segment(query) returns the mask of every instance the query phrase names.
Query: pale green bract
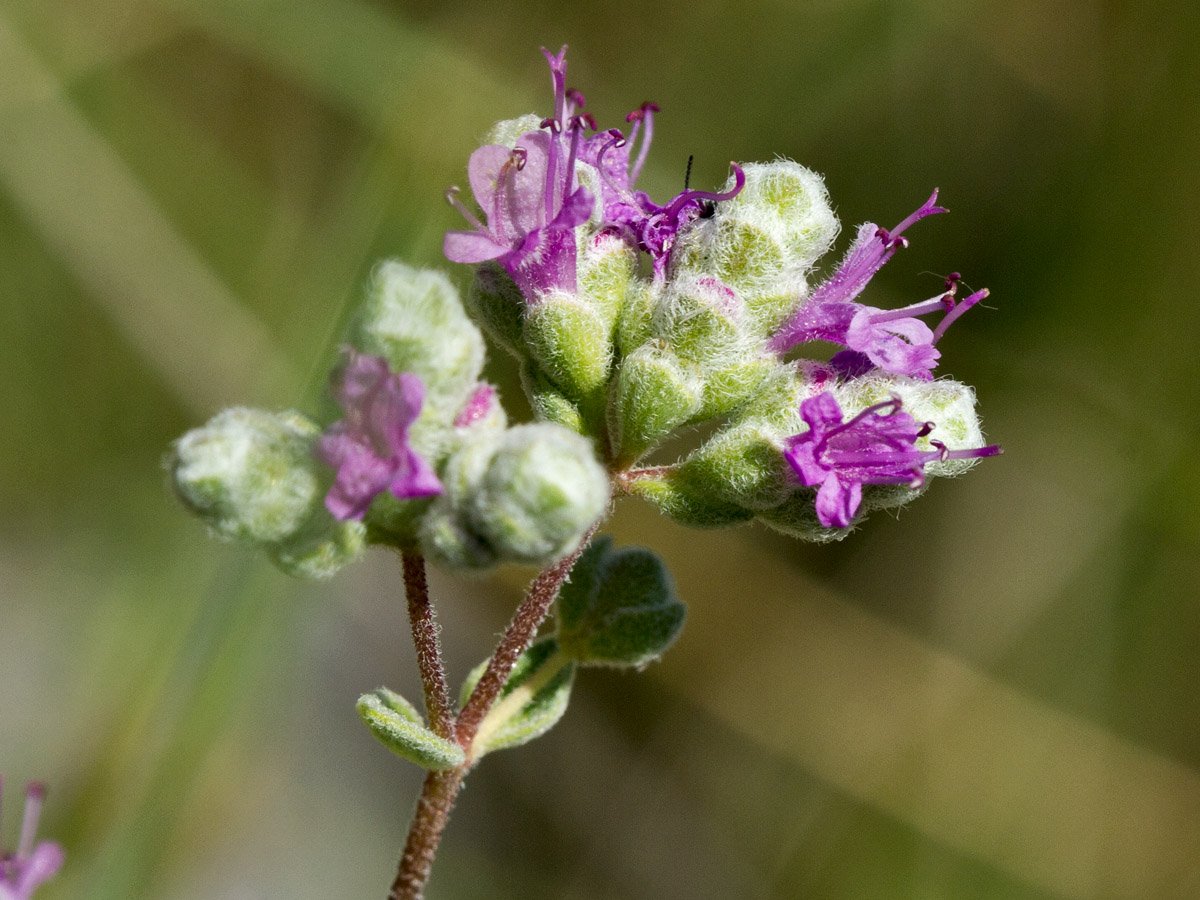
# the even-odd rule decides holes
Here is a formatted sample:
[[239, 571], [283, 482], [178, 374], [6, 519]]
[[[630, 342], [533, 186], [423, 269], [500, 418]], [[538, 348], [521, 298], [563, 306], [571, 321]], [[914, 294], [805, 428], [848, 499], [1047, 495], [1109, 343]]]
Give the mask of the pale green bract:
[[382, 687], [361, 696], [356, 705], [359, 715], [377, 739], [395, 754], [427, 770], [438, 771], [456, 768], [465, 762], [465, 753], [457, 743], [438, 736], [426, 726], [419, 711], [402, 696], [386, 688]]
[[[560, 720], [568, 706], [575, 670], [575, 663], [562, 653], [557, 641], [551, 636], [536, 641], [520, 655], [505, 686], [477, 732], [471, 748], [471, 757], [476, 759], [492, 751], [522, 745], [544, 734]], [[489, 664], [486, 660], [469, 673], [461, 688], [460, 701], [464, 706]]]

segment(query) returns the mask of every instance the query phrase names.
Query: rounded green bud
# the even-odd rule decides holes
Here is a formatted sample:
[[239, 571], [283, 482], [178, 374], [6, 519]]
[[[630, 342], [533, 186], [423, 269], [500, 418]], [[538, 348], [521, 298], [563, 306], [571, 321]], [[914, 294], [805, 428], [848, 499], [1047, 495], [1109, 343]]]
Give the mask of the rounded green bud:
[[542, 564], [558, 558], [573, 549], [602, 514], [609, 500], [610, 487], [606, 472], [594, 456], [591, 442], [558, 426], [544, 423], [514, 427], [504, 434], [478, 487], [469, 500], [470, 529], [484, 539], [503, 560]]
[[651, 328], [652, 316], [661, 295], [661, 288], [656, 283], [640, 279], [634, 279], [629, 286], [617, 323], [616, 334], [616, 345], [622, 355], [628, 356], [652, 338]]
[[588, 528], [601, 516], [609, 498], [609, 484], [605, 470], [596, 460], [589, 440], [554, 424], [543, 423], [519, 426], [500, 433], [487, 433], [465, 443], [449, 456], [442, 478], [444, 493], [435, 500], [419, 526], [421, 546], [432, 559], [451, 569], [478, 569], [503, 561], [545, 565], [574, 548]]
[[653, 505], [662, 513], [677, 522], [686, 526], [705, 529], [727, 527], [747, 522], [754, 518], [754, 511], [706, 493], [693, 482], [679, 476], [674, 470], [659, 474], [643, 476], [633, 479], [626, 484], [626, 490], [631, 494], [642, 498]]
[[485, 351], [482, 335], [466, 315], [455, 288], [444, 274], [431, 270], [417, 269], [396, 261], [386, 261], [376, 268], [350, 332], [349, 341], [359, 352], [383, 357], [394, 372], [411, 372], [421, 377], [426, 389], [425, 403], [430, 415], [446, 423], [452, 420], [478, 380], [483, 364]]
[[707, 372], [704, 376], [701, 407], [697, 419], [709, 419], [728, 414], [757, 395], [778, 364], [773, 357], [752, 357], [728, 367]]
[[[839, 229], [821, 176], [787, 159], [766, 163], [751, 163], [744, 166], [745, 186], [737, 196], [718, 205], [714, 217], [697, 220], [679, 236], [673, 254], [673, 270], [676, 275], [706, 273], [719, 278], [742, 294], [751, 319], [762, 334], [776, 326], [807, 291], [805, 276], [817, 259], [830, 249]], [[731, 189], [734, 183], [732, 175], [725, 189]]]
[[168, 463], [174, 486], [181, 500], [221, 538], [257, 544], [278, 542], [291, 536], [304, 527], [323, 496], [321, 474], [312, 453], [318, 430], [312, 422], [295, 412], [274, 413], [248, 408], [232, 408], [223, 411], [201, 427], [188, 432], [176, 442]]
[[822, 543], [840, 540], [849, 534], [852, 529], [841, 529], [826, 527], [819, 522], [815, 507], [815, 491], [811, 489], [799, 489], [778, 506], [758, 512], [757, 519], [772, 529], [788, 536], [809, 542]]
[[694, 272], [707, 273], [741, 290], [754, 291], [770, 285], [787, 270], [788, 259], [783, 241], [769, 228], [770, 222], [718, 213], [708, 220], [700, 220], [686, 233], [689, 239], [682, 241], [684, 249], [673, 269], [677, 275]]
[[287, 574], [303, 578], [323, 580], [331, 577], [344, 566], [361, 558], [365, 551], [367, 528], [362, 522], [354, 520], [339, 522], [322, 509], [315, 513], [308, 526], [297, 534], [267, 549], [268, 556], [275, 565]]
[[775, 362], [769, 366], [762, 380], [739, 411], [739, 418], [764, 420], [782, 434], [796, 434], [804, 429], [799, 413], [800, 404], [809, 393], [806, 381], [806, 367], [804, 363], [787, 363]]
[[463, 441], [449, 457], [442, 474], [443, 494], [436, 498], [419, 523], [419, 537], [422, 548], [429, 557], [447, 568], [458, 570], [482, 569], [495, 564], [498, 560], [497, 553], [484, 538], [473, 531], [467, 513], [471, 499], [478, 490], [493, 456], [503, 437], [503, 433], [480, 432]]
[[708, 370], [726, 367], [741, 360], [751, 345], [743, 327], [746, 318], [744, 305], [734, 290], [711, 276], [678, 277], [655, 310], [652, 325], [654, 333], [672, 349], [679, 358]]
[[781, 435], [761, 421], [747, 421], [732, 426], [717, 434], [690, 455], [677, 469], [675, 478], [698, 494], [711, 496], [743, 508], [762, 510], [777, 506], [789, 496], [796, 486], [796, 479], [780, 450]]
[[589, 303], [573, 295], [558, 291], [548, 293], [525, 311], [524, 335], [529, 351], [545, 376], [569, 399], [575, 402], [590, 402], [606, 382], [612, 359], [612, 344], [606, 323]]
[[610, 409], [615, 456], [629, 464], [656, 446], [676, 428], [691, 419], [701, 408], [701, 382], [698, 376], [682, 363], [674, 353], [658, 341], [641, 347], [621, 363], [614, 386]]
[[534, 414], [538, 420], [558, 424], [578, 434], [586, 434], [587, 428], [577, 405], [565, 397], [561, 391], [556, 388], [534, 363], [526, 362], [520, 367], [520, 376]]
[[614, 328], [623, 307], [631, 284], [636, 276], [638, 263], [636, 250], [620, 237], [608, 232], [603, 232], [587, 238], [579, 256], [577, 268], [578, 293], [587, 300], [610, 329]]
[[189, 432], [176, 442], [169, 464], [175, 490], [185, 504], [207, 523], [216, 536], [264, 548], [277, 567], [297, 577], [326, 578], [364, 553], [367, 530], [360, 521], [336, 522], [324, 507], [324, 495], [331, 474], [313, 457], [313, 444], [318, 432], [314, 424], [296, 412], [275, 413], [245, 408], [231, 408], [219, 414], [202, 427]]
[[485, 331], [496, 343], [519, 359], [524, 359], [527, 354], [524, 342], [524, 319], [526, 302], [518, 287], [506, 271], [493, 261], [478, 264], [467, 298], [468, 305]]
[[561, 588], [558, 599], [557, 637], [563, 653], [581, 664], [641, 668], [660, 657], [676, 639], [683, 625], [687, 609], [676, 598], [673, 581], [661, 559], [649, 549], [634, 547], [613, 551], [611, 538], [604, 537], [594, 542], [573, 567], [570, 581]]

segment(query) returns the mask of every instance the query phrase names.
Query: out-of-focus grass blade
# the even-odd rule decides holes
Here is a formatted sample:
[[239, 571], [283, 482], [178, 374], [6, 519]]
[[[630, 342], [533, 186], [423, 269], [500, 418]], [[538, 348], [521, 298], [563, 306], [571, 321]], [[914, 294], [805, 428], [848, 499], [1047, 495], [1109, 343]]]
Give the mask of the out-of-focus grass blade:
[[466, 109], [501, 111], [492, 118], [525, 112], [532, 98], [546, 99], [546, 89], [536, 94], [529, 85], [512, 86], [455, 47], [416, 29], [404, 28], [398, 18], [357, 0], [159, 0], [164, 7], [180, 14], [271, 67], [288, 74], [356, 116], [364, 124], [420, 150], [423, 156], [443, 163], [448, 152], [460, 167], [482, 124], [461, 113]]
[[134, 348], [149, 362], [183, 402], [199, 412], [209, 412], [234, 397], [249, 397], [268, 402], [289, 398], [299, 379], [264, 327], [235, 298], [175, 230], [117, 157], [62, 95], [52, 74], [43, 66], [7, 21], [0, 17], [0, 55], [8, 72], [18, 76], [38, 102], [10, 105], [0, 116], [0, 183], [69, 268], [85, 283]]

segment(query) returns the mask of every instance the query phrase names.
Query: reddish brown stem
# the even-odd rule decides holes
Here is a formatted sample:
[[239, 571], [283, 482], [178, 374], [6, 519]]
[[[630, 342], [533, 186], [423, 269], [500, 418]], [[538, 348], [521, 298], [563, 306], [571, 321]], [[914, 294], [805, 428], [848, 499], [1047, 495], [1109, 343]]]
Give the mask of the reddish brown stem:
[[550, 607], [578, 558], [597, 529], [594, 525], [585, 535], [576, 549], [542, 572], [533, 582], [496, 648], [483, 675], [475, 687], [459, 715], [456, 724], [456, 737], [461, 746], [470, 754], [471, 744], [479, 727], [507, 682], [518, 657], [528, 646], [548, 613]]
[[457, 769], [441, 772], [429, 772], [425, 779], [395, 880], [388, 896], [389, 900], [420, 900], [425, 883], [428, 879], [436, 851], [467, 769], [465, 765]]
[[[450, 722], [451, 733], [468, 752], [477, 730], [507, 682], [517, 659], [533, 638], [572, 568], [597, 528], [593, 525], [574, 551], [545, 570], [535, 579], [493, 654], [488, 666], [457, 719]], [[469, 759], [455, 770], [427, 773], [389, 900], [421, 900], [424, 885], [429, 876], [435, 854], [457, 795], [473, 761]], [[404, 552], [404, 570], [414, 637], [420, 661], [424, 658], [423, 647], [429, 652], [429, 664], [420, 662], [431, 723], [436, 721], [434, 709], [449, 707], [436, 630], [425, 584], [423, 560], [418, 554]], [[418, 627], [418, 622], [425, 623], [429, 627]]]
[[455, 719], [441, 657], [438, 628], [428, 590], [423, 557], [417, 551], [403, 550], [402, 555], [404, 581], [413, 640], [422, 681], [426, 709], [432, 730], [438, 735], [450, 740], [455, 740]]

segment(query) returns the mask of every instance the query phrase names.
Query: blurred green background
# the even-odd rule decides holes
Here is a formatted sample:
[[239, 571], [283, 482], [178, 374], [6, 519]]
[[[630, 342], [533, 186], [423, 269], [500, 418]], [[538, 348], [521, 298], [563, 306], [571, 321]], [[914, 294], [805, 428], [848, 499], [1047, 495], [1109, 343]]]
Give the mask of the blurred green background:
[[[381, 683], [416, 696], [395, 558], [379, 552], [326, 585], [291, 581], [254, 556], [211, 542], [165, 491], [159, 460], [173, 438], [226, 404], [313, 406], [348, 304], [381, 256], [440, 266], [440, 234], [458, 221], [441, 199], [492, 120], [549, 106], [549, 79], [537, 46], [570, 43], [571, 78], [604, 126], [649, 97], [664, 107], [644, 185], [660, 200], [679, 190], [688, 153], [696, 155], [693, 185], [718, 185], [731, 161], [792, 157], [824, 174], [843, 224], [897, 222], [938, 186], [953, 214], [925, 222], [871, 289], [875, 306], [929, 297], [952, 268], [993, 298], [952, 330], [942, 369], [977, 387], [989, 435], [1008, 451], [893, 517], [881, 514], [841, 545], [809, 548], [757, 528], [690, 533], [627, 501], [611, 524], [620, 541], [649, 543], [666, 555], [692, 611], [678, 647], [643, 675], [585, 672], [566, 720], [541, 742], [489, 758], [463, 794], [430, 885], [430, 900], [752, 898], [1065, 900], [1200, 897], [1200, 478], [1196, 474], [1200, 245], [1200, 23], [1192, 4], [1093, 0], [766, 0], [583, 4], [356, 0], [0, 0], [0, 772], [51, 782], [44, 832], [67, 845], [67, 868], [38, 898], [221, 900], [384, 897], [420, 777], [376, 744], [354, 715], [354, 698]], [[453, 677], [487, 654], [530, 573], [507, 571], [487, 582], [433, 575]], [[515, 397], [506, 360], [492, 371]]]

